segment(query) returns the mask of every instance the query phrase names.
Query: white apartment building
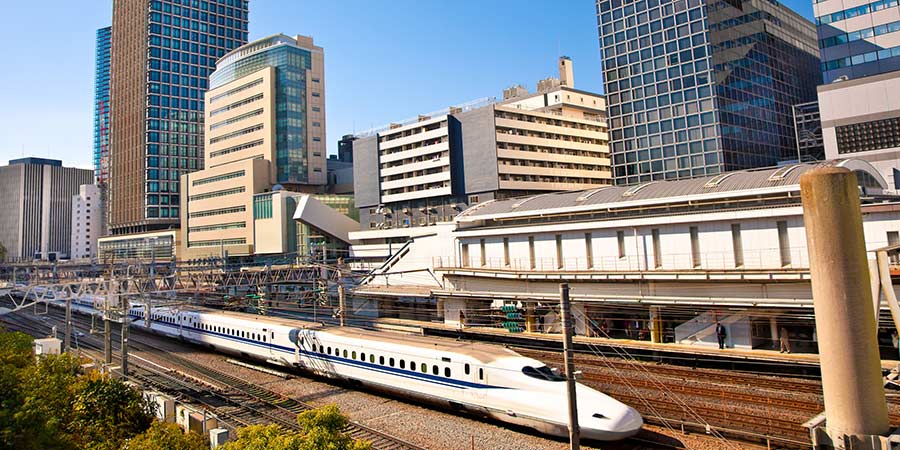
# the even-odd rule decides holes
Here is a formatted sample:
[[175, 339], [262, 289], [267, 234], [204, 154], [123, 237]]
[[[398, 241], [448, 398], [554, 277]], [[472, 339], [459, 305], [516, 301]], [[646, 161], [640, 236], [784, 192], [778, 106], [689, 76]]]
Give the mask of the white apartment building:
[[99, 185], [94, 184], [80, 186], [79, 194], [72, 198], [71, 250], [69, 254], [71, 260], [92, 259], [98, 257], [98, 239], [106, 234], [105, 214]]
[[469, 206], [490, 200], [551, 191], [581, 189], [610, 185], [612, 181], [604, 96], [574, 89], [571, 60], [560, 58], [560, 77], [541, 80], [537, 93], [529, 93], [522, 85], [506, 89], [502, 100], [487, 98], [451, 107], [357, 135], [355, 139], [346, 141], [353, 149], [354, 173], [354, 189], [364, 231], [356, 238], [363, 239], [389, 238], [382, 230], [428, 226], [447, 221]]

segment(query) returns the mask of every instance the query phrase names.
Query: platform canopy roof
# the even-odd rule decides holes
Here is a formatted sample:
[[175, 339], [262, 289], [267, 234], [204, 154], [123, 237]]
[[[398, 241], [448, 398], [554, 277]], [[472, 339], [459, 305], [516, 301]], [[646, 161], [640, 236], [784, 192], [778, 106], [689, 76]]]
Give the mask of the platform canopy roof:
[[801, 175], [814, 168], [824, 166], [844, 167], [855, 172], [863, 195], [882, 195], [888, 186], [885, 180], [871, 164], [856, 158], [823, 162], [792, 164], [779, 167], [734, 171], [707, 177], [669, 181], [653, 181], [627, 186], [607, 186], [588, 190], [553, 192], [524, 197], [488, 201], [474, 205], [456, 217], [456, 222], [472, 222], [485, 220], [528, 217], [614, 209], [647, 207], [663, 204], [699, 202], [710, 202], [720, 199], [724, 201], [738, 197], [754, 197], [799, 192]]

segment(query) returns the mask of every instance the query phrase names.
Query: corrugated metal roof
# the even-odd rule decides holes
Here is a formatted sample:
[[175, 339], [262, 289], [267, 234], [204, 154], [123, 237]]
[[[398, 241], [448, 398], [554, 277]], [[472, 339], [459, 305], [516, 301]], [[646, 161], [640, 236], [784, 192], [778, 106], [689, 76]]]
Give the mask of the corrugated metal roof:
[[862, 160], [836, 160], [823, 163], [807, 163], [778, 167], [730, 172], [708, 177], [670, 181], [658, 181], [629, 186], [613, 186], [589, 190], [567, 191], [545, 194], [522, 198], [514, 198], [496, 201], [473, 208], [459, 215], [458, 220], [468, 221], [497, 216], [540, 214], [549, 211], [557, 211], [563, 209], [594, 209], [590, 207], [614, 207], [618, 204], [655, 203], [668, 198], [674, 199], [678, 197], [715, 197], [732, 192], [739, 196], [743, 191], [748, 195], [761, 189], [771, 189], [787, 191], [799, 191], [799, 181], [802, 174], [816, 167], [838, 165], [856, 171], [866, 171], [876, 179], [883, 189], [887, 187], [883, 179], [872, 166]]

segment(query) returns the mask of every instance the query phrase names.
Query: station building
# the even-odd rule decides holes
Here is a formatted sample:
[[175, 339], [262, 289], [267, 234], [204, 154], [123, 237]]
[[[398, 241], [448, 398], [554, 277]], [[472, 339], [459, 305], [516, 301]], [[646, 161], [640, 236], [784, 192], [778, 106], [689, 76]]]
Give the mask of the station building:
[[[608, 186], [572, 192], [557, 192], [478, 203], [457, 216], [453, 222], [412, 237], [408, 242], [394, 247], [393, 255], [355, 293], [378, 301], [397, 318], [405, 307], [411, 311], [405, 315], [455, 325], [463, 316], [467, 326], [498, 326], [495, 311], [502, 304], [515, 304], [523, 308], [529, 330], [551, 332], [560, 330], [553, 308], [559, 301], [559, 283], [570, 283], [578, 335], [598, 335], [604, 326], [612, 336], [701, 345], [715, 345], [714, 321], [719, 320], [728, 328], [729, 346], [741, 348], [772, 347], [780, 327], [787, 326], [798, 345], [814, 346], [810, 276], [799, 184], [800, 176], [819, 163], [804, 163], [772, 168], [735, 171], [704, 178], [643, 183], [631, 186]], [[858, 159], [826, 162], [855, 171], [859, 180], [867, 250], [871, 251], [900, 241], [900, 198], [888, 189], [884, 178], [869, 164]]]

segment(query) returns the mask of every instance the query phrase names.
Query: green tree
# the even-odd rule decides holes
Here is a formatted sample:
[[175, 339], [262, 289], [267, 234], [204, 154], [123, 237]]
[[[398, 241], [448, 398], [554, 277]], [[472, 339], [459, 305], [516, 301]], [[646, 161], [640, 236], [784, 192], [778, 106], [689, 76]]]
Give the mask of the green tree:
[[7, 250], [5, 246], [4, 246], [2, 242], [0, 242], [0, 262], [4, 261], [6, 258], [7, 254]]
[[237, 438], [223, 446], [221, 450], [371, 450], [371, 445], [367, 442], [354, 440], [343, 432], [348, 423], [348, 419], [341, 414], [337, 406], [329, 405], [318, 409], [304, 412], [298, 415], [297, 422], [302, 428], [302, 432], [289, 431], [277, 425], [258, 425], [241, 428], [237, 432]]
[[297, 422], [303, 429], [303, 444], [299, 449], [304, 450], [368, 450], [372, 446], [367, 442], [354, 440], [348, 435], [342, 432], [348, 424], [348, 419], [340, 413], [339, 409], [336, 405], [332, 404], [314, 410], [306, 411], [298, 415]]
[[77, 386], [71, 410], [71, 429], [74, 437], [85, 448], [98, 450], [119, 448], [128, 439], [148, 429], [154, 420], [152, 403], [138, 391], [120, 381], [98, 374], [81, 377]]
[[127, 441], [122, 450], [207, 450], [209, 446], [205, 439], [196, 433], [191, 432], [185, 433], [181, 427], [175, 424], [161, 422], [155, 421], [148, 430]]
[[48, 355], [36, 359], [32, 354], [33, 339], [22, 333], [0, 333], [0, 450], [89, 450], [118, 449], [125, 440], [146, 430], [152, 422], [152, 410], [148, 401], [143, 396], [120, 381], [98, 374], [79, 376], [79, 360], [71, 355]]
[[237, 431], [237, 438], [220, 447], [221, 450], [301, 450], [302, 437], [297, 433], [286, 430], [278, 425], [272, 424], [270, 425], [255, 425], [239, 428]]

